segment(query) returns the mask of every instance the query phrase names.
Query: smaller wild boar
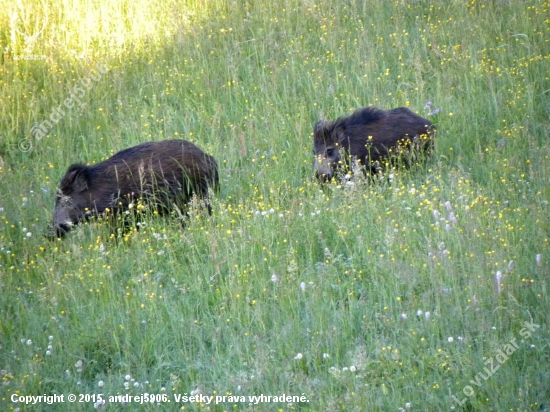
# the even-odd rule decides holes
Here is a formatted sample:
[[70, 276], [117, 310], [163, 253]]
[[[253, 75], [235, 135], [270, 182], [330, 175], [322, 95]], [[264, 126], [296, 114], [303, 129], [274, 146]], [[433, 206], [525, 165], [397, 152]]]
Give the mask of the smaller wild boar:
[[141, 198], [161, 214], [168, 213], [174, 206], [184, 210], [194, 194], [205, 202], [210, 214], [211, 208], [208, 197], [209, 187], [216, 191], [219, 184], [218, 166], [215, 159], [190, 142], [183, 140], [166, 140], [155, 142], [148, 142], [120, 151], [107, 160], [94, 165], [72, 164], [59, 184], [52, 224], [53, 237], [62, 237], [76, 224], [90, 217], [108, 212], [112, 217], [129, 208], [133, 201]]
[[375, 173], [375, 162], [384, 163], [386, 159], [396, 154], [403, 153], [403, 148], [418, 149], [428, 152], [432, 149], [434, 129], [431, 122], [406, 108], [396, 108], [387, 111], [373, 107], [365, 107], [356, 111], [349, 116], [340, 118], [333, 122], [323, 120], [317, 123], [314, 132], [314, 170], [318, 178], [323, 181], [331, 180], [338, 169], [349, 167], [352, 159], [356, 159], [360, 164], [366, 167], [368, 172]]

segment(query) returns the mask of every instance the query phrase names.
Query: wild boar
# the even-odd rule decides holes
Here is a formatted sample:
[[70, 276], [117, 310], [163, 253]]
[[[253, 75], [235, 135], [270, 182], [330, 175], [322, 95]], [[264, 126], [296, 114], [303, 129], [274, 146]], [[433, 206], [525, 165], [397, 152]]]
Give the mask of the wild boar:
[[337, 170], [342, 168], [349, 167], [352, 159], [356, 159], [359, 164], [365, 167], [368, 172], [373, 173], [377, 171], [376, 165], [384, 162], [390, 157], [396, 154], [404, 154], [403, 147], [409, 151], [413, 149], [420, 149], [426, 153], [430, 151], [433, 143], [434, 128], [430, 121], [414, 113], [407, 108], [397, 108], [386, 111], [375, 107], [366, 107], [357, 110], [349, 116], [340, 118], [333, 122], [322, 120], [315, 126], [313, 141], [315, 158], [314, 169], [317, 178], [324, 181], [331, 180]]
[[213, 157], [205, 153], [193, 143], [183, 140], [166, 140], [155, 142], [148, 142], [122, 150], [103, 162], [90, 166], [82, 164], [72, 164], [59, 184], [52, 224], [52, 233], [57, 237], [62, 237], [78, 223], [92, 216], [107, 214], [114, 216], [129, 209], [134, 201], [140, 199], [150, 207], [162, 214], [168, 213], [175, 207], [184, 210], [194, 194], [206, 203], [209, 214], [211, 209], [208, 193], [210, 188], [216, 191], [219, 185], [218, 165]]

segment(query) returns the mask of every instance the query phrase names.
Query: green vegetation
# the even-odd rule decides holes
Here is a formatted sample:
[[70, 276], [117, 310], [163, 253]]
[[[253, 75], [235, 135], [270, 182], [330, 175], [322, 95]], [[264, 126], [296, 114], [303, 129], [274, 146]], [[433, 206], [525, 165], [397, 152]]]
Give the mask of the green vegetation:
[[[94, 402], [26, 405], [12, 402], [12, 396], [67, 394], [166, 394], [172, 403], [130, 405], [130, 410], [261, 411], [493, 410], [498, 411], [546, 410], [550, 407], [549, 260], [550, 141], [550, 30], [548, 1], [366, 1], [284, 0], [280, 2], [235, 2], [183, 0], [0, 1], [0, 410], [90, 411]], [[198, 209], [184, 228], [174, 219], [149, 217], [141, 230], [113, 240], [105, 224], [84, 224], [60, 242], [44, 239], [53, 209], [56, 185], [72, 162], [101, 162], [118, 150], [143, 142], [174, 137], [189, 139], [218, 159], [222, 186], [211, 217]], [[356, 178], [322, 187], [312, 179], [312, 131], [319, 117], [334, 119], [366, 104], [387, 108], [406, 106], [424, 116], [437, 107], [443, 110], [429, 117], [439, 128], [433, 157], [421, 168], [396, 172], [376, 185]], [[174, 395], [246, 396], [217, 404], [176, 402]], [[248, 396], [304, 395], [310, 401], [249, 404]], [[102, 410], [121, 410], [121, 403], [106, 402]]]

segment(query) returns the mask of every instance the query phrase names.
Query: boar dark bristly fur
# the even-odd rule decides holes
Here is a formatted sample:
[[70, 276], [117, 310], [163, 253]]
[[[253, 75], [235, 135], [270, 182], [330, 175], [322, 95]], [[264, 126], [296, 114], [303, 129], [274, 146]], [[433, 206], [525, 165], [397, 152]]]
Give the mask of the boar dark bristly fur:
[[155, 208], [161, 214], [168, 213], [174, 205], [183, 211], [194, 194], [205, 202], [210, 214], [211, 208], [208, 198], [209, 187], [216, 191], [219, 184], [218, 166], [214, 158], [204, 152], [194, 144], [184, 140], [167, 140], [156, 142], [148, 142], [120, 151], [107, 160], [91, 166], [76, 164], [71, 165], [59, 185], [52, 225], [53, 234], [57, 237], [63, 237], [73, 226], [91, 216], [100, 215], [108, 211], [112, 216], [127, 209], [132, 201], [140, 198]]
[[356, 111], [349, 116], [340, 118], [333, 122], [321, 121], [317, 123], [314, 133], [314, 151], [315, 157], [314, 170], [318, 178], [325, 181], [331, 179], [339, 168], [349, 167], [351, 159], [355, 159], [371, 173], [376, 172], [374, 162], [382, 163], [389, 157], [402, 152], [402, 148], [407, 147], [409, 151], [416, 148], [428, 153], [432, 149], [434, 129], [431, 122], [406, 108], [396, 108], [387, 111], [373, 107], [366, 107]]

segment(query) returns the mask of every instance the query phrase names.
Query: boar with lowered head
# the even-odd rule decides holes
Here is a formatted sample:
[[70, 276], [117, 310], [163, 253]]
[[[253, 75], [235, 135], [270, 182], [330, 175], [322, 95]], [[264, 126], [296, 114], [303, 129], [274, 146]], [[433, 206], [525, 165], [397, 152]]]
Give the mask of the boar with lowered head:
[[153, 207], [161, 214], [166, 213], [175, 206], [183, 210], [194, 195], [204, 200], [210, 214], [211, 208], [208, 198], [209, 187], [216, 191], [219, 183], [218, 168], [215, 159], [190, 142], [183, 140], [167, 140], [155, 142], [148, 142], [120, 151], [107, 160], [91, 166], [76, 164], [71, 165], [59, 184], [52, 224], [53, 237], [62, 237], [76, 224], [92, 216], [107, 213], [114, 217], [122, 211], [127, 210], [134, 200], [141, 199]]
[[323, 120], [317, 123], [314, 132], [314, 170], [318, 178], [324, 181], [331, 180], [338, 169], [349, 167], [351, 159], [356, 159], [358, 163], [366, 168], [368, 172], [376, 172], [375, 163], [380, 164], [390, 157], [403, 152], [403, 147], [408, 150], [417, 149], [429, 152], [432, 146], [432, 139], [434, 130], [431, 122], [406, 108], [398, 108], [385, 111], [374, 107], [366, 107], [358, 110], [349, 116], [340, 118], [333, 122]]

